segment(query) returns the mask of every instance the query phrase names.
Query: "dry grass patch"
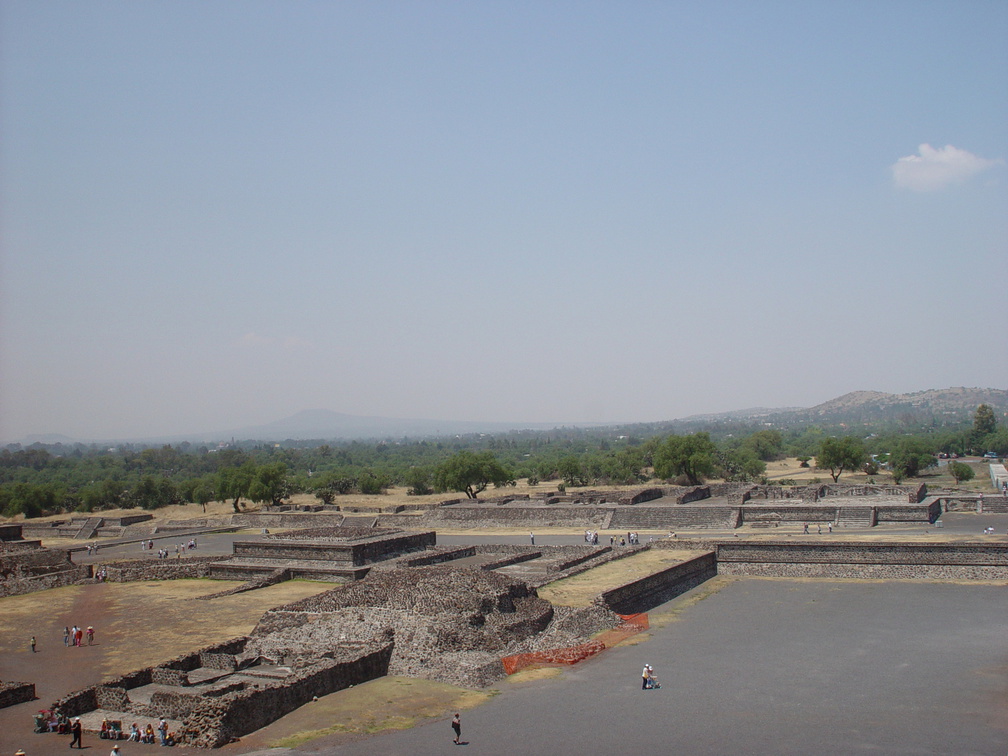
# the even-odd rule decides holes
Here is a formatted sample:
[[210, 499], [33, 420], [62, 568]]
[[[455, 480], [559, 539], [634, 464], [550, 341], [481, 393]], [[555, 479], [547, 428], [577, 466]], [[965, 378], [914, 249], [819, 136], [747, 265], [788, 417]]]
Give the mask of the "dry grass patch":
[[683, 550], [647, 549], [632, 556], [614, 560], [579, 574], [549, 584], [539, 589], [538, 594], [555, 605], [575, 607], [587, 607], [601, 592], [621, 586], [697, 556], [699, 552]]
[[[345, 734], [349, 736], [368, 735], [387, 730], [410, 729], [424, 720], [445, 716], [448, 712], [468, 710], [485, 702], [495, 695], [497, 691], [472, 691], [438, 682], [400, 677], [385, 677], [325, 696], [290, 713], [255, 734], [255, 740], [271, 747], [292, 748], [321, 737]], [[251, 738], [244, 738], [244, 746], [248, 746]]]

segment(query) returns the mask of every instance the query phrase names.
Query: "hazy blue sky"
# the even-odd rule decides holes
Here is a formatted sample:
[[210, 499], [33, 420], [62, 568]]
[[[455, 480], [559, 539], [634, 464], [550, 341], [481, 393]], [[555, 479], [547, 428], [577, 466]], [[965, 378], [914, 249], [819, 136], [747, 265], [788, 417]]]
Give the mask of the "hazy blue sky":
[[310, 407], [389, 417], [537, 422], [648, 421], [754, 406], [812, 405], [852, 390], [912, 391], [958, 385], [1008, 388], [1008, 168], [1008, 2], [987, 2], [135, 2], [5, 0], [0, 7], [0, 441], [50, 431], [91, 439], [196, 432], [267, 422]]

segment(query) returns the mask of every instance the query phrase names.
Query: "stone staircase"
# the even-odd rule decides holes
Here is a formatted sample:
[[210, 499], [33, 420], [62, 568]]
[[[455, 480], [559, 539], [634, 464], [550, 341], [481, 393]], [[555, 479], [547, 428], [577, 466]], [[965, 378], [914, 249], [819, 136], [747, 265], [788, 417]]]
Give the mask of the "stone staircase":
[[842, 506], [838, 509], [837, 520], [837, 527], [848, 527], [867, 528], [874, 527], [877, 521], [877, 517], [875, 508], [870, 506]]
[[983, 500], [983, 513], [989, 513], [1008, 514], [1008, 497], [1002, 496], [985, 496]]
[[95, 537], [96, 533], [103, 523], [103, 518], [99, 517], [89, 517], [80, 528], [74, 536], [75, 539], [83, 540], [87, 540]]

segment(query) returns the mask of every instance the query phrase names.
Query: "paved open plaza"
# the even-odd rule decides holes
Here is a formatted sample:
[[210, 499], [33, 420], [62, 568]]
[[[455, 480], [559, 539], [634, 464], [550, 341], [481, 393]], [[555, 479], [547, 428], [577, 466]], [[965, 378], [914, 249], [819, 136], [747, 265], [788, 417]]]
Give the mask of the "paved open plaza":
[[[695, 594], [709, 589], [705, 585], [651, 612], [657, 621], [677, 607], [685, 607], [675, 620], [651, 630], [645, 642], [617, 647], [546, 680], [508, 690], [485, 705], [462, 714], [465, 754], [598, 754], [631, 751], [688, 754], [1002, 754], [1008, 753], [1008, 587], [1002, 585], [853, 581], [823, 581], [743, 578], [726, 582], [719, 590], [694, 604]], [[285, 752], [303, 754], [440, 754], [453, 747], [449, 718], [426, 725], [339, 745], [319, 741]], [[640, 673], [644, 663], [652, 664], [663, 687], [642, 692]]]

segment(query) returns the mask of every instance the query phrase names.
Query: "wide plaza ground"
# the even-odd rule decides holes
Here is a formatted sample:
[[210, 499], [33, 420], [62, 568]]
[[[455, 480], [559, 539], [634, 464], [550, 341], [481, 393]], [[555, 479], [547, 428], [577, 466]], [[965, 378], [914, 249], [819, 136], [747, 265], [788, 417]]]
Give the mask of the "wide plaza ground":
[[[635, 748], [690, 754], [765, 753], [1008, 754], [1008, 584], [791, 580], [719, 577], [650, 612], [652, 630], [575, 667], [522, 672], [487, 691], [468, 691], [441, 684], [397, 678], [381, 679], [326, 697], [221, 750], [224, 754], [309, 754], [440, 753], [451, 747], [450, 716], [461, 709], [467, 752], [587, 754]], [[220, 582], [203, 580], [76, 586], [0, 600], [0, 678], [35, 681], [40, 700], [0, 710], [0, 755], [23, 747], [30, 756], [65, 751], [70, 738], [31, 734], [31, 714], [57, 697], [112, 675], [163, 661], [179, 653], [249, 631], [265, 608], [332, 587], [299, 581], [203, 603], [194, 597], [222, 589]], [[995, 541], [1004, 542], [1008, 516], [947, 513], [942, 530], [920, 525], [837, 531], [821, 540], [980, 540], [987, 525], [996, 528]], [[528, 532], [439, 532], [439, 544], [528, 543]], [[97, 627], [97, 646], [73, 650], [62, 647], [62, 627], [76, 622]], [[197, 555], [229, 552], [233, 539], [255, 537], [247, 533], [202, 535]], [[77, 551], [77, 562], [142, 556], [137, 543], [104, 547], [95, 558]], [[536, 543], [580, 543], [584, 533], [556, 529], [536, 532]], [[659, 691], [640, 691], [640, 667], [652, 663], [664, 685]], [[796, 525], [778, 528], [775, 537], [812, 539]], [[158, 747], [124, 743], [123, 756], [154, 750]], [[731, 535], [762, 540], [768, 534], [741, 527]], [[32, 656], [26, 641], [35, 633], [40, 652]], [[107, 744], [92, 737], [84, 745], [107, 749]], [[179, 747], [176, 754], [202, 753]]]
[[[652, 630], [643, 637], [541, 680], [501, 684], [501, 693], [483, 705], [462, 713], [466, 754], [598, 754], [634, 751], [687, 754], [1003, 754], [1008, 752], [1008, 592], [1006, 585], [718, 578], [651, 612]], [[439, 754], [452, 747], [448, 712], [426, 725], [347, 743], [339, 736], [324, 738], [277, 754]], [[660, 690], [641, 691], [640, 671], [644, 662], [652, 665], [663, 684]]]

